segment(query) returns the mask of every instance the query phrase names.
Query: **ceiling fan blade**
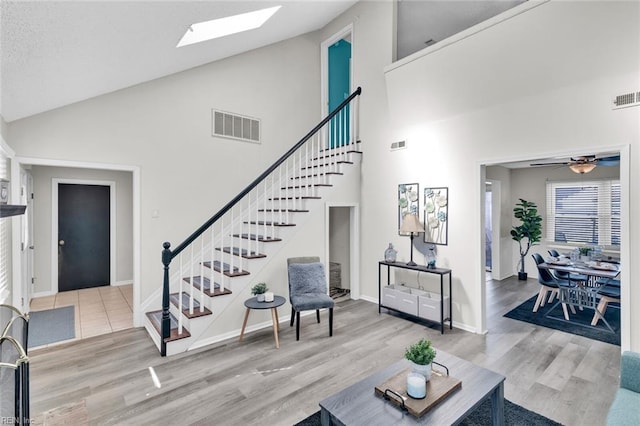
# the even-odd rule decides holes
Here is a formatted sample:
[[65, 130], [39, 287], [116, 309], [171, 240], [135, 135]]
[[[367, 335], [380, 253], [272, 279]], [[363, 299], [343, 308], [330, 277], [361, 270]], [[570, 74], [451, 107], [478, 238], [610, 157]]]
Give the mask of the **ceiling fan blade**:
[[597, 159], [597, 164], [601, 166], [618, 166], [620, 162], [620, 158], [619, 154], [614, 156], [604, 157]]
[[571, 164], [568, 162], [551, 162], [547, 163], [531, 163], [530, 166], [547, 166], [562, 165], [566, 165]]

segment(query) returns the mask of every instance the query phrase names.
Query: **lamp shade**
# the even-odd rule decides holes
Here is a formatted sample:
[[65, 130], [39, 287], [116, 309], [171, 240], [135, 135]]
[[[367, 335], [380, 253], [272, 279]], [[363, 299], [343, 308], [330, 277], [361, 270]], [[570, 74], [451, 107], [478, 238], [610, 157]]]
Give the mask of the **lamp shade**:
[[424, 232], [424, 228], [421, 224], [416, 214], [407, 213], [403, 218], [403, 221], [399, 232], [408, 233], [420, 233]]

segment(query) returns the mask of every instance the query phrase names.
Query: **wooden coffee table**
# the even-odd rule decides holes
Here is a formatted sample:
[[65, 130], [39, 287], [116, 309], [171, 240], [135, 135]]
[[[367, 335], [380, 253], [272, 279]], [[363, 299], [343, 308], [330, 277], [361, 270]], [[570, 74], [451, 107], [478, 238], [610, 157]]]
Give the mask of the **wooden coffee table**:
[[462, 386], [421, 417], [417, 418], [375, 394], [374, 387], [410, 366], [404, 359], [352, 385], [320, 402], [322, 425], [376, 425], [380, 424], [407, 425], [421, 424], [440, 425], [454, 425], [459, 423], [478, 407], [485, 399], [490, 398], [492, 405], [491, 420], [493, 425], [504, 426], [504, 376], [439, 350], [435, 361], [448, 367], [451, 376], [462, 380]]

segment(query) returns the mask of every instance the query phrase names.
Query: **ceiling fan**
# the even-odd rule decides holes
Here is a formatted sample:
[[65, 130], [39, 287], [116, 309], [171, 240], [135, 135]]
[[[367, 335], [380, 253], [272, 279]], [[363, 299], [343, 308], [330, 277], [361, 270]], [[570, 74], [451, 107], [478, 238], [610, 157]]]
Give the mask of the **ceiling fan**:
[[583, 174], [591, 172], [596, 166], [615, 166], [619, 165], [620, 157], [619, 155], [608, 156], [599, 158], [594, 155], [584, 155], [586, 156], [572, 157], [569, 161], [557, 162], [531, 163], [530, 166], [567, 165], [574, 173]]

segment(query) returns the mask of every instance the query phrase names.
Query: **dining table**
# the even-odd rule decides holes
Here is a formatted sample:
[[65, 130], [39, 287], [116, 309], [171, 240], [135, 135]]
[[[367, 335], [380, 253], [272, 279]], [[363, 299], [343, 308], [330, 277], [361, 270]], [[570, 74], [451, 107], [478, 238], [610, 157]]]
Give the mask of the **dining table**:
[[[598, 308], [598, 292], [601, 287], [613, 282], [620, 273], [620, 264], [598, 260], [586, 261], [572, 260], [567, 257], [550, 257], [538, 267], [568, 273], [569, 286], [559, 286], [559, 301], [548, 311], [547, 316], [557, 305], [562, 303], [565, 320], [570, 321], [570, 317], [566, 306], [575, 307], [593, 309], [596, 316], [601, 319], [611, 332], [615, 332]], [[583, 280], [585, 275], [587, 279]]]

